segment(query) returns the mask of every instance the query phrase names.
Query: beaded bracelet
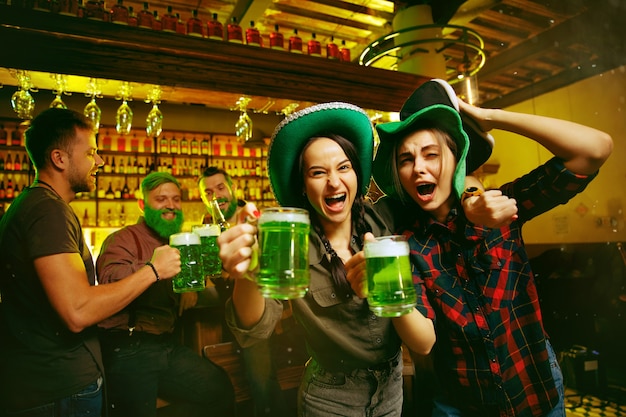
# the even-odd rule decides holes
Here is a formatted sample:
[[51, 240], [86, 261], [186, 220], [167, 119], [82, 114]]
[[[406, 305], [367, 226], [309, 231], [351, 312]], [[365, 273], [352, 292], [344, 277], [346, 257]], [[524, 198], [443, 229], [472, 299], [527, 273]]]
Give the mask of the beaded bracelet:
[[157, 271], [154, 265], [149, 261], [145, 263], [147, 264], [145, 265], [150, 266], [154, 273], [156, 278], [156, 282], [158, 282], [160, 280], [160, 276], [159, 276]]

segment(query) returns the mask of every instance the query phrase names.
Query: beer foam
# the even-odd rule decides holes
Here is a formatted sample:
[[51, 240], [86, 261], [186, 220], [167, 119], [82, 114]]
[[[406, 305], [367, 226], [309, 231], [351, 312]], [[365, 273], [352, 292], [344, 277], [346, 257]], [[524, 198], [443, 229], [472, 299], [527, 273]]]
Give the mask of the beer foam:
[[172, 246], [200, 245], [200, 237], [197, 233], [182, 232], [184, 233], [179, 233], [171, 235], [169, 241]]
[[304, 210], [300, 210], [296, 212], [291, 211], [269, 210], [264, 210], [259, 220], [259, 224], [270, 222], [280, 222], [301, 223], [309, 225], [310, 221], [308, 213]]
[[409, 254], [409, 249], [407, 241], [395, 241], [390, 238], [382, 238], [374, 242], [366, 241], [365, 248], [365, 253], [366, 257], [388, 257], [405, 256]]
[[197, 226], [193, 227], [193, 232], [202, 237], [211, 236], [219, 236], [221, 231], [220, 226], [216, 224], [205, 224], [207, 225]]

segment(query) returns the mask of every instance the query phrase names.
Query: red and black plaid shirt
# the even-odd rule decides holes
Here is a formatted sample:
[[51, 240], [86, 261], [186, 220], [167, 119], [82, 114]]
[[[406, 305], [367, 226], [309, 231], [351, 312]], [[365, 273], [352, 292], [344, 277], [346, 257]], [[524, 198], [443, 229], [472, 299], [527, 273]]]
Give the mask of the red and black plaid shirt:
[[501, 187], [503, 193], [517, 200], [519, 219], [506, 228], [489, 229], [472, 225], [454, 208], [444, 223], [437, 222], [430, 217], [423, 217], [405, 232], [410, 241], [414, 280], [418, 294], [418, 310], [436, 321], [437, 341], [434, 352], [437, 374], [448, 400], [457, 407], [472, 415], [487, 416], [543, 416], [557, 404], [558, 397], [549, 364], [537, 290], [521, 234], [521, 226], [530, 219], [568, 200], [584, 189], [594, 176], [578, 176], [566, 170], [561, 161], [555, 158], [514, 182]]

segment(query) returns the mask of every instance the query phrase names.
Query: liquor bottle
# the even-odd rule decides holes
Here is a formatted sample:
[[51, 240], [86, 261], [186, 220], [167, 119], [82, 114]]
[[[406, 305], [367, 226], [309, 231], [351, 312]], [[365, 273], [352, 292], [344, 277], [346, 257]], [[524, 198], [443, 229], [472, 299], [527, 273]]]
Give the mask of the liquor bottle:
[[164, 32], [175, 33], [177, 29], [178, 18], [172, 13], [173, 9], [172, 5], [167, 5], [167, 13], [163, 15], [162, 20], [161, 18], [162, 30]]
[[13, 170], [16, 171], [20, 171], [22, 170], [21, 166], [21, 162], [19, 157], [20, 156], [16, 154], [15, 159], [13, 163]]
[[337, 44], [334, 43], [334, 37], [331, 37], [331, 41], [326, 45], [327, 58], [333, 60], [340, 60], [341, 57], [341, 53]]
[[114, 198], [117, 199], [121, 199], [122, 197], [122, 191], [119, 185], [119, 183], [117, 183], [114, 192]]
[[22, 169], [22, 171], [26, 171], [26, 172], [30, 171], [30, 161], [26, 154], [23, 154], [21, 165]]
[[[17, 198], [21, 192], [20, 189], [19, 184], [16, 183], [15, 188], [13, 192], [14, 199], [15, 198]], [[23, 191], [23, 186], [22, 189]]]
[[261, 36], [259, 31], [254, 25], [254, 21], [250, 21], [250, 27], [246, 29], [246, 42], [248, 45], [261, 47]]
[[189, 147], [187, 138], [183, 136], [183, 137], [180, 142], [180, 153], [184, 155], [188, 155], [189, 153]]
[[120, 226], [124, 226], [126, 222], [126, 215], [124, 205], [121, 205], [121, 207], [119, 215], [119, 222]]
[[230, 23], [227, 26], [227, 41], [234, 43], [243, 43], [243, 35], [241, 26], [237, 22], [237, 18], [233, 16]]
[[131, 137], [130, 146], [130, 150], [133, 152], [138, 152], [139, 150], [139, 141], [137, 138], [135, 133], [134, 132], [132, 139]]
[[96, 20], [104, 20], [104, 7], [103, 2], [96, 0], [88, 0], [85, 4], [84, 13], [84, 17], [89, 19]]
[[128, 25], [128, 19], [129, 15], [128, 8], [123, 4], [123, 0], [117, 0], [117, 4], [112, 7], [110, 11], [110, 18], [112, 23], [124, 25]]
[[351, 60], [350, 51], [351, 50], [346, 47], [345, 40], [342, 40], [342, 47], [340, 51], [341, 53], [341, 61], [344, 62], [350, 62]]
[[[13, 146], [23, 146], [23, 141], [22, 143], [23, 136], [20, 131], [19, 124], [16, 124], [16, 128], [12, 131], [11, 136], [11, 140], [10, 145]], [[7, 138], [7, 145], [9, 145], [8, 140]]]
[[308, 42], [307, 47], [308, 55], [312, 56], [321, 57], [321, 46], [320, 42], [316, 39], [316, 34], [312, 33], [311, 38]]
[[284, 50], [284, 38], [283, 34], [279, 32], [279, 27], [280, 26], [276, 25], [274, 27], [274, 31], [270, 33], [270, 49]]
[[192, 155], [198, 155], [199, 153], [199, 145], [197, 140], [194, 135], [191, 141], [191, 145], [190, 150]]
[[120, 161], [117, 167], [116, 172], [121, 174], [126, 173], [126, 165], [125, 165], [122, 157], [120, 157]]
[[159, 152], [163, 154], [169, 152], [169, 143], [168, 139], [164, 136], [160, 139], [160, 143]]
[[89, 227], [90, 223], [88, 209], [85, 209], [82, 221], [82, 226], [85, 227]]
[[220, 40], [224, 40], [224, 31], [223, 26], [221, 22], [219, 22], [217, 13], [212, 13], [212, 20], [207, 22], [207, 36], [209, 39]]
[[138, 22], [137, 17], [134, 12], [134, 8], [131, 6], [129, 6], [128, 9], [128, 25], [133, 27], [137, 27], [138, 26]]
[[292, 35], [289, 39], [289, 51], [295, 53], [302, 54], [302, 40], [298, 35], [298, 30], [294, 28], [294, 31]]
[[180, 34], [186, 35], [187, 33], [186, 25], [184, 21], [180, 18], [180, 14], [179, 13], [175, 13], [177, 14], [175, 15], [177, 19], [176, 30], [177, 33]]
[[138, 13], [137, 20], [137, 26], [148, 29], [153, 29], [153, 23], [154, 17], [152, 13], [148, 9], [149, 7], [148, 2], [143, 2], [143, 9]]
[[133, 174], [139, 174], [139, 166], [138, 159], [135, 157], [133, 161], [132, 169], [129, 171]]
[[214, 197], [209, 203], [209, 209], [212, 219], [213, 223], [218, 224], [222, 232], [230, 228], [229, 222], [225, 219], [223, 214], [220, 209], [218, 201]]
[[13, 169], [13, 162], [12, 157], [10, 153], [7, 153], [7, 155], [4, 166], [4, 170], [7, 171], [12, 171]]
[[123, 136], [119, 136], [117, 139], [117, 151], [123, 152], [126, 151], [126, 138]]
[[12, 180], [10, 177], [7, 182], [7, 186], [5, 192], [5, 198], [8, 199], [13, 199], [14, 197], [14, 191], [13, 187]]
[[111, 167], [108, 156], [106, 156], [103, 168], [104, 173], [111, 173], [112, 170]]
[[189, 18], [187, 22], [187, 34], [190, 36], [200, 37], [204, 37], [202, 21], [197, 17], [198, 12], [195, 8], [192, 12], [192, 17]]
[[143, 152], [147, 153], [151, 153], [153, 150], [154, 139], [147, 136], [146, 136], [143, 141]]
[[117, 169], [115, 157], [112, 157], [111, 169], [111, 173], [117, 173]]
[[147, 174], [146, 173], [146, 168], [143, 164], [143, 163], [139, 161], [138, 164], [138, 174], [143, 175]]
[[130, 191], [127, 182], [127, 178], [125, 178], [124, 185], [121, 192], [121, 198], [124, 199], [130, 199]]
[[153, 12], [153, 17], [154, 17], [153, 21], [153, 25], [152, 29], [156, 31], [161, 31], [162, 29], [162, 23], [160, 17], [158, 16], [158, 12], [159, 11], [155, 10]]
[[112, 139], [109, 135], [108, 129], [106, 132], [105, 130], [105, 136], [103, 137], [102, 144], [102, 150], [111, 150], [112, 143]]
[[200, 150], [201, 155], [208, 155], [209, 153], [209, 142], [207, 138], [206, 137], [201, 141]]
[[4, 182], [3, 180], [0, 180], [0, 199], [5, 199], [6, 197], [6, 193], [5, 189]]
[[2, 154], [0, 154], [0, 171], [4, 171], [5, 167], [5, 162], [4, 158]]
[[171, 140], [170, 141], [170, 153], [174, 154], [178, 154], [179, 153], [178, 140], [173, 136]]
[[76, 0], [61, 0], [59, 3], [59, 14], [71, 16], [76, 17], [78, 14], [78, 1]]
[[0, 124], [0, 146], [6, 146], [7, 144], [8, 133], [3, 124]]

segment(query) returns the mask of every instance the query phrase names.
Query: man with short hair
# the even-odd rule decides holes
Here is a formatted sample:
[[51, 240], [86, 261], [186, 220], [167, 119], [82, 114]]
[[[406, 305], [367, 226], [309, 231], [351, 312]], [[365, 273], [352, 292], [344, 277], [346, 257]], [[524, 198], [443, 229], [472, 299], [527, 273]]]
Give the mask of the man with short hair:
[[[185, 309], [192, 307], [196, 304], [198, 296], [195, 292], [179, 294], [173, 292], [171, 282], [158, 282], [147, 290], [125, 309], [119, 313], [99, 323], [101, 341], [106, 372], [109, 401], [109, 416], [114, 417], [152, 417], [156, 415], [157, 396], [169, 402], [167, 415], [188, 417], [213, 415], [226, 416], [233, 415], [234, 405], [234, 390], [226, 372], [209, 360], [202, 358], [190, 349], [174, 340], [172, 333], [179, 317]], [[142, 199], [137, 201], [144, 214], [136, 224], [127, 226], [107, 237], [96, 263], [99, 283], [104, 287], [114, 284], [145, 263], [147, 257], [153, 249], [167, 242], [170, 236], [181, 231], [183, 219], [180, 184], [170, 173], [152, 172], [141, 183]]]
[[101, 415], [103, 398], [102, 387], [103, 374], [102, 359], [95, 324], [119, 311], [156, 282], [155, 270], [165, 282], [180, 271], [179, 251], [161, 243], [145, 254], [144, 262], [124, 275], [124, 279], [112, 285], [96, 286], [93, 261], [79, 221], [69, 204], [79, 192], [95, 191], [96, 174], [103, 161], [98, 154], [93, 123], [82, 114], [71, 110], [52, 108], [41, 112], [31, 123], [25, 134], [27, 151], [35, 169], [35, 180], [12, 204], [0, 222], [0, 388], [0, 415], [25, 416], [56, 416]]

